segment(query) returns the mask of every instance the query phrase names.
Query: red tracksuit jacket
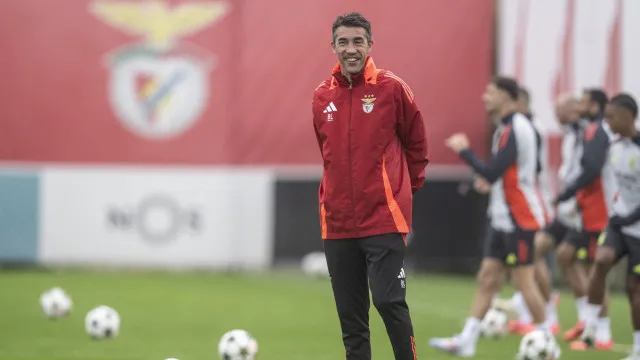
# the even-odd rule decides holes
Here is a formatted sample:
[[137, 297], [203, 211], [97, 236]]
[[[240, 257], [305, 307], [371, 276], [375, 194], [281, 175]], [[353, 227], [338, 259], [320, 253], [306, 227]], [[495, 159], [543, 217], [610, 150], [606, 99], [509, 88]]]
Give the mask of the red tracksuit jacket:
[[411, 230], [412, 208], [412, 194], [422, 187], [425, 177], [425, 169], [429, 160], [425, 127], [411, 90], [405, 82], [390, 72], [376, 68], [372, 59], [368, 56], [363, 73], [353, 77], [351, 85], [341, 73], [339, 64], [333, 69], [331, 78], [321, 83], [314, 92], [312, 104], [315, 131], [323, 160], [323, 175], [319, 191], [322, 239], [338, 239], [355, 238], [392, 233], [407, 234]]

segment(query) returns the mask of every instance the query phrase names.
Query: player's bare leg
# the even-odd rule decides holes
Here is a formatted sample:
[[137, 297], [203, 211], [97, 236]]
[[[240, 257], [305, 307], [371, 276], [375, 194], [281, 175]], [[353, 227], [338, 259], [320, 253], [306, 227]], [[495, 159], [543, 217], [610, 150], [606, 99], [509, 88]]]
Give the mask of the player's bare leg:
[[575, 260], [576, 248], [567, 242], [563, 242], [558, 248], [556, 252], [556, 257], [564, 277], [569, 284], [575, 298], [579, 298], [587, 295], [587, 283], [588, 281], [587, 274], [581, 264], [577, 264]]
[[502, 287], [506, 276], [506, 271], [504, 265], [499, 260], [493, 259], [485, 259], [482, 263], [480, 270], [477, 276], [477, 285], [471, 308], [470, 315], [471, 318], [482, 319], [490, 307], [494, 295], [498, 293]]
[[[610, 296], [605, 280], [604, 298], [603, 296], [602, 306], [598, 315], [596, 326], [597, 328], [594, 338], [594, 345], [596, 349], [605, 351], [610, 350], [613, 346], [611, 327], [610, 319], [608, 315], [608, 308]], [[591, 274], [594, 267], [592, 264], [581, 264], [584, 268], [587, 274]], [[609, 266], [612, 268], [615, 262]]]
[[535, 241], [535, 276], [541, 292], [541, 294], [546, 302], [551, 301], [552, 289], [552, 283], [550, 270], [545, 260], [546, 256], [553, 250], [554, 240], [548, 233], [540, 231], [536, 234]]
[[[512, 270], [512, 274], [516, 288], [521, 291], [529, 309], [530, 309], [533, 320], [536, 325], [529, 328], [529, 332], [536, 329], [542, 329], [540, 330], [551, 332], [548, 326], [545, 303], [535, 277], [535, 265], [531, 265], [518, 267]], [[556, 359], [560, 357], [560, 348], [557, 348], [554, 358]]]
[[585, 325], [580, 341], [572, 342], [571, 347], [575, 350], [583, 350], [584, 347], [592, 347], [596, 346], [596, 339], [599, 319], [603, 311], [607, 290], [606, 279], [609, 272], [615, 264], [616, 260], [615, 250], [612, 247], [602, 246], [598, 248], [593, 266], [590, 273], [588, 285], [588, 303], [586, 312]]
[[632, 323], [634, 331], [633, 333], [634, 343], [632, 352], [629, 357], [624, 360], [640, 360], [640, 276], [634, 274], [634, 275], [629, 274], [627, 277], [626, 289], [631, 312]]
[[551, 270], [546, 259], [541, 259], [536, 261], [535, 266], [535, 279], [542, 296], [545, 306], [546, 318], [547, 326], [552, 334], [556, 335], [561, 331], [557, 309], [559, 301], [559, 294], [553, 292], [552, 287], [552, 279]]
[[514, 285], [518, 291], [520, 291], [531, 314], [533, 322], [537, 325], [535, 326], [546, 329], [546, 320], [545, 303], [535, 278], [535, 265], [527, 265], [511, 269]]
[[565, 279], [569, 285], [576, 300], [576, 305], [578, 313], [578, 321], [572, 328], [565, 332], [564, 337], [565, 341], [572, 341], [577, 339], [581, 336], [584, 329], [588, 300], [587, 296], [588, 274], [583, 264], [576, 262], [576, 247], [572, 244], [566, 241], [561, 243], [556, 252], [556, 257], [560, 268]]
[[453, 354], [462, 357], [471, 357], [475, 355], [476, 347], [480, 332], [480, 323], [486, 314], [490, 307], [494, 296], [499, 292], [504, 282], [506, 271], [504, 264], [500, 260], [493, 258], [485, 258], [482, 262], [477, 277], [477, 285], [470, 312], [470, 316], [466, 321], [463, 331], [452, 338], [434, 338], [430, 339], [430, 345], [436, 348]]

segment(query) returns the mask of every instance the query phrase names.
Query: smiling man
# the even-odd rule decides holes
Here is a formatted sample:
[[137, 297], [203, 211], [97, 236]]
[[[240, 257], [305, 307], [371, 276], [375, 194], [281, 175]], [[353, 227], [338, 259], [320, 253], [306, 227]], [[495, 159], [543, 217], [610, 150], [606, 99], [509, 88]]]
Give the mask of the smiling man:
[[412, 208], [412, 195], [423, 186], [428, 159], [425, 127], [412, 92], [405, 82], [390, 72], [377, 68], [369, 55], [373, 43], [370, 22], [357, 12], [337, 17], [332, 27], [332, 48], [338, 59], [330, 78], [321, 83], [315, 90], [312, 103], [314, 128], [323, 161], [323, 176], [319, 191], [319, 206], [322, 236], [345, 348], [346, 360], [371, 360], [369, 320], [369, 288], [375, 306], [384, 321], [397, 360], [416, 360], [413, 328], [406, 300], [406, 279], [403, 265], [406, 248], [406, 236], [411, 228]]

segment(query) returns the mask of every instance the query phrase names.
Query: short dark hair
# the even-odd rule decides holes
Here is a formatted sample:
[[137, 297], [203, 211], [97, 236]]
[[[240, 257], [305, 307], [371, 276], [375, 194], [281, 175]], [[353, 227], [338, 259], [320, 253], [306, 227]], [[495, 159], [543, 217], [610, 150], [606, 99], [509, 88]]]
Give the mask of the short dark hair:
[[604, 91], [598, 88], [587, 88], [589, 89], [585, 89], [584, 93], [588, 95], [589, 97], [590, 102], [594, 102], [597, 103], [600, 109], [600, 113], [604, 111], [606, 105], [609, 101], [608, 97]]
[[512, 78], [503, 76], [496, 76], [492, 79], [492, 83], [499, 89], [506, 92], [510, 97], [514, 101], [518, 100], [520, 88], [516, 80]]
[[346, 14], [338, 16], [334, 22], [332, 26], [332, 38], [335, 42], [335, 32], [337, 28], [341, 26], [357, 28], [362, 28], [365, 30], [368, 42], [371, 42], [372, 38], [372, 34], [371, 25], [369, 21], [363, 15], [358, 12], [351, 12]]
[[519, 89], [518, 96], [520, 98], [526, 99], [527, 103], [530, 101], [530, 95], [529, 91], [525, 88], [524, 87], [520, 87]]
[[619, 107], [629, 110], [633, 116], [633, 118], [636, 118], [638, 114], [638, 106], [634, 98], [630, 94], [624, 93], [620, 93], [612, 98], [610, 103]]

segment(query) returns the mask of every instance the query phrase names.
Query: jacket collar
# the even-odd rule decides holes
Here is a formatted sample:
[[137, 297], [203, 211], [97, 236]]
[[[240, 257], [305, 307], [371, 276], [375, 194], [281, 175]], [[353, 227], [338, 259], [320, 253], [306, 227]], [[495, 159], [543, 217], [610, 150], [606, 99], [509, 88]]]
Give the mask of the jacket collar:
[[[379, 71], [370, 55], [366, 57], [364, 69], [361, 73], [351, 76], [353, 85], [363, 80], [367, 83], [374, 83], [375, 85], [377, 75]], [[339, 61], [334, 67], [332, 71], [332, 76], [340, 83], [348, 86], [349, 82], [341, 72], [341, 67]]]

